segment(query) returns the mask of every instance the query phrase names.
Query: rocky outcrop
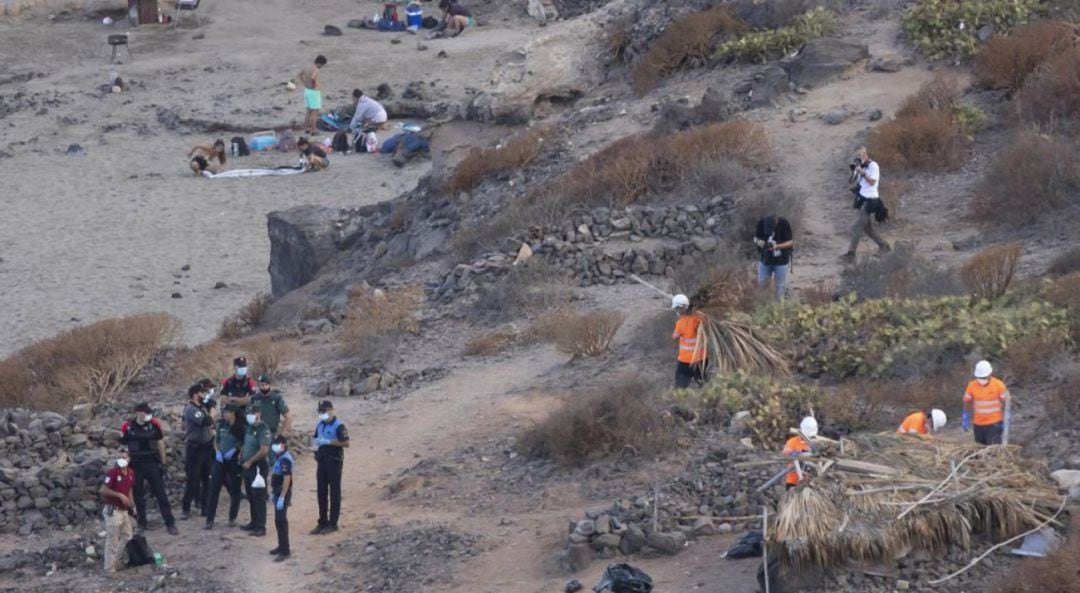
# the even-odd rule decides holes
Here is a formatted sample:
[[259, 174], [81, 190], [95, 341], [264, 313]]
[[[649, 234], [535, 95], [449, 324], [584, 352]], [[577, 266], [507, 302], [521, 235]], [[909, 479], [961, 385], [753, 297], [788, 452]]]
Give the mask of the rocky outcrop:
[[272, 211], [267, 218], [267, 226], [271, 247], [269, 271], [273, 296], [279, 297], [309, 282], [337, 250], [334, 238], [341, 210], [309, 205], [303, 205], [284, 211]]
[[789, 75], [791, 83], [796, 87], [808, 89], [817, 88], [849, 71], [854, 65], [869, 58], [869, 51], [867, 45], [848, 42], [833, 38], [821, 38], [807, 43], [796, 57], [784, 63]]

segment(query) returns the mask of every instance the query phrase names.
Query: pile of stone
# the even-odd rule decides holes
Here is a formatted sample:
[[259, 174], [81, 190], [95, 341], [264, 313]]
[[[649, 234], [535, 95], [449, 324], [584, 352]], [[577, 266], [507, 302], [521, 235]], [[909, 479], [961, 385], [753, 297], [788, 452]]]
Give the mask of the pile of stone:
[[361, 396], [366, 397], [380, 391], [385, 391], [395, 387], [403, 387], [407, 390], [418, 383], [436, 380], [446, 375], [446, 369], [434, 368], [418, 370], [406, 370], [397, 375], [381, 368], [379, 369], [357, 369], [338, 377], [315, 383], [311, 390], [313, 397], [348, 397]]
[[35, 574], [83, 566], [96, 566], [99, 560], [103, 555], [103, 550], [90, 541], [85, 540], [80, 537], [75, 537], [49, 546], [39, 551], [23, 550], [17, 550], [0, 557], [0, 574], [15, 572], [25, 576], [30, 576]]
[[[622, 209], [597, 208], [572, 215], [563, 226], [538, 228], [520, 241], [529, 245], [534, 255], [566, 273], [581, 286], [601, 284], [608, 285], [629, 280], [630, 274], [647, 275], [672, 275], [675, 267], [689, 258], [718, 250], [735, 202], [730, 197], [719, 196], [699, 205], [669, 206], [633, 206]], [[515, 264], [516, 254], [490, 254], [470, 264], [459, 264], [446, 274], [432, 295], [440, 302], [450, 302], [474, 291], [482, 284], [495, 281]]]

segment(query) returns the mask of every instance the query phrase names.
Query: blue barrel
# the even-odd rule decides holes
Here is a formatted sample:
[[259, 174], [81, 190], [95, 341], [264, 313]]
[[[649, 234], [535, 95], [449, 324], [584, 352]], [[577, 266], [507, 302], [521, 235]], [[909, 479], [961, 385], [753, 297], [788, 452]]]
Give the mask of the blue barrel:
[[406, 7], [406, 21], [407, 27], [411, 27], [422, 28], [422, 20], [423, 14], [422, 7], [418, 4], [411, 4]]

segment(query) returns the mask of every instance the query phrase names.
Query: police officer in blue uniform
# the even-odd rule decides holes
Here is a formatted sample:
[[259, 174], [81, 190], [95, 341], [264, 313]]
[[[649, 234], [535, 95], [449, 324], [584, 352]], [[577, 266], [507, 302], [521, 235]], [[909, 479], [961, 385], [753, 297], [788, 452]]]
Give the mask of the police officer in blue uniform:
[[349, 438], [347, 429], [340, 419], [335, 416], [332, 403], [328, 400], [323, 400], [318, 405], [319, 421], [315, 429], [314, 436], [315, 457], [317, 462], [317, 493], [319, 513], [318, 525], [310, 533], [316, 535], [338, 531], [338, 521], [340, 513], [342, 468], [344, 459], [344, 448], [349, 447]]
[[275, 557], [275, 562], [282, 562], [290, 556], [290, 547], [288, 529], [287, 511], [291, 501], [294, 459], [289, 451], [286, 436], [278, 435], [274, 439], [271, 449], [275, 457], [271, 473], [271, 500], [275, 509], [274, 520], [278, 543], [277, 547], [269, 552]]

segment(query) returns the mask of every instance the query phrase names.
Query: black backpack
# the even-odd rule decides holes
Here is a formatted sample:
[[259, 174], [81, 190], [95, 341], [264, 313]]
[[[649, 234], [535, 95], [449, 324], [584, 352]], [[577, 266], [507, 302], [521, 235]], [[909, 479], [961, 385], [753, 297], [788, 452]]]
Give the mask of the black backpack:
[[240, 136], [236, 136], [231, 139], [231, 153], [233, 157], [245, 156], [249, 156], [250, 152], [249, 148], [244, 138]]
[[615, 564], [607, 567], [601, 581], [592, 590], [597, 593], [610, 589], [611, 593], [651, 593], [653, 586], [653, 582], [650, 576], [644, 572], [627, 564]]
[[134, 567], [154, 563], [154, 553], [144, 536], [140, 535], [135, 535], [128, 543], [126, 549], [128, 557], [128, 567]]
[[332, 142], [332, 148], [334, 152], [346, 153], [349, 150], [350, 146], [347, 132], [343, 131], [338, 131], [334, 136]]

